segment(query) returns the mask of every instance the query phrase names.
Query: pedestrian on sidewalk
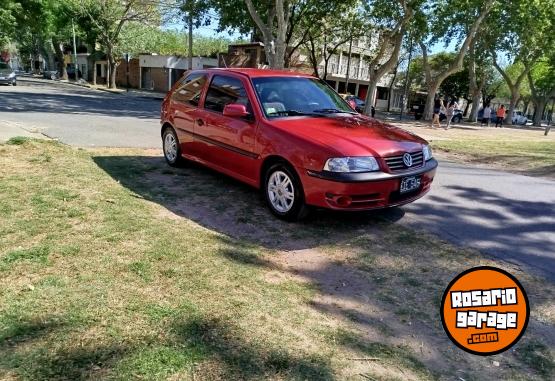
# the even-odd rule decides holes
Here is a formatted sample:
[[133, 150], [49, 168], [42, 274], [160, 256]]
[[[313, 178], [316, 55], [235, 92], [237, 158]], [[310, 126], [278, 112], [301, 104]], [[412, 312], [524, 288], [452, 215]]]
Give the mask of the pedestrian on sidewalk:
[[449, 129], [454, 115], [455, 110], [459, 107], [458, 106], [457, 102], [453, 99], [449, 104], [446, 111], [447, 124], [445, 128], [445, 130]]
[[438, 128], [441, 128], [440, 117], [440, 113], [442, 109], [444, 109], [443, 101], [438, 97], [437, 97], [434, 102], [433, 115], [432, 123], [431, 127], [433, 128], [437, 123]]
[[504, 106], [505, 105], [501, 105], [496, 114], [497, 118], [496, 123], [496, 128], [499, 126], [501, 129], [503, 126], [503, 120], [505, 119], [506, 115], [506, 110]]
[[488, 104], [484, 107], [483, 112], [483, 114], [481, 122], [481, 126], [484, 126], [482, 125], [487, 124], [487, 127], [490, 127], [491, 116], [492, 110], [489, 104]]

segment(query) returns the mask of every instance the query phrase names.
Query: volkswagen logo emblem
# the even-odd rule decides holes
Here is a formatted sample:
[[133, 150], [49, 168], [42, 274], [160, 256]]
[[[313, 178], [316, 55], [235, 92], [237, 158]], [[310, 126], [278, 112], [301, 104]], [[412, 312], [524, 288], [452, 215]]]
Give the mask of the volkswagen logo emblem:
[[403, 163], [404, 163], [406, 167], [411, 167], [413, 165], [413, 161], [412, 157], [409, 153], [405, 153], [403, 156]]

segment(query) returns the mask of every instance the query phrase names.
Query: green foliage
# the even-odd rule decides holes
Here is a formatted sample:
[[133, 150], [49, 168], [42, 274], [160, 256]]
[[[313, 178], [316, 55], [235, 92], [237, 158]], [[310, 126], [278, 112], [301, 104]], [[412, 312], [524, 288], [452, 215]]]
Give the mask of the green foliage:
[[17, 3], [12, 0], [0, 0], [0, 48], [7, 44], [13, 36], [15, 32], [16, 28], [15, 29], [16, 21], [15, 14], [20, 9], [19, 3]]
[[440, 93], [450, 98], [461, 98], [470, 99], [469, 88], [469, 72], [467, 67], [461, 71], [451, 75], [441, 84], [440, 89]]
[[[410, 73], [410, 86], [413, 91], [425, 91], [426, 87], [426, 82], [423, 64], [423, 57], [416, 57], [411, 64]], [[433, 77], [442, 71], [446, 70], [446, 69], [455, 57], [455, 53], [442, 52], [437, 54], [429, 56], [428, 58]]]
[[[171, 30], [163, 30], [157, 27], [149, 26], [138, 23], [129, 23], [123, 29], [120, 39], [119, 50], [122, 52], [128, 52], [136, 55], [140, 53], [154, 53], [166, 55], [188, 55], [188, 37], [187, 33]], [[198, 35], [193, 35], [193, 56], [200, 56], [217, 57], [217, 53], [226, 51], [228, 44], [234, 42], [230, 39], [209, 37]]]

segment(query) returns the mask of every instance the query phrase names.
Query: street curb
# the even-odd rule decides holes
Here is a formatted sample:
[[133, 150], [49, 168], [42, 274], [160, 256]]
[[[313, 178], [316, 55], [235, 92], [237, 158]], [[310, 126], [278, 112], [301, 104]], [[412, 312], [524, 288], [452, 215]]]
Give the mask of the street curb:
[[137, 93], [136, 91], [132, 90], [128, 92], [124, 90], [121, 91], [105, 88], [94, 87], [89, 84], [82, 84], [68, 81], [60, 80], [56, 80], [57, 83], [86, 88], [93, 90], [101, 91], [113, 94], [122, 95], [129, 95], [130, 93], [134, 93], [132, 96], [139, 98], [142, 98], [158, 100], [162, 100], [165, 98], [165, 94], [159, 94], [153, 93], [152, 95], [147, 93], [143, 94]]

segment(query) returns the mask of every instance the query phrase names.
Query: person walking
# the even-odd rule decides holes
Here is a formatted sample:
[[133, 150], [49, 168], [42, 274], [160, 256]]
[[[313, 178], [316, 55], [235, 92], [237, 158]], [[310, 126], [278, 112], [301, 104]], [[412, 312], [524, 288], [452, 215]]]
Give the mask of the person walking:
[[506, 110], [504, 106], [505, 105], [501, 105], [496, 114], [497, 118], [496, 123], [496, 128], [499, 126], [501, 129], [503, 126], [503, 120], [505, 119], [506, 115]]
[[459, 107], [458, 106], [457, 102], [453, 99], [449, 104], [446, 111], [447, 124], [445, 128], [445, 130], [449, 129], [454, 115], [455, 110]]
[[436, 124], [440, 128], [441, 128], [440, 117], [440, 113], [441, 111], [444, 107], [443, 102], [440, 98], [436, 98], [434, 102], [433, 115], [432, 124], [431, 126], [433, 129]]
[[489, 104], [488, 104], [484, 107], [483, 112], [483, 114], [481, 122], [481, 126], [484, 126], [482, 125], [487, 124], [487, 127], [490, 127], [491, 116], [492, 110]]

